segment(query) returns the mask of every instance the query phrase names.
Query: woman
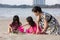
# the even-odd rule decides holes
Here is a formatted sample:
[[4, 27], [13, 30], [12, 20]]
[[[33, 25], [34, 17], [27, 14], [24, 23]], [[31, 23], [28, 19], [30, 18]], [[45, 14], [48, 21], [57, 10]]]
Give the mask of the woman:
[[39, 30], [38, 29], [39, 24], [43, 29], [41, 33], [45, 33], [45, 32], [49, 34], [59, 34], [58, 27], [59, 29], [59, 24], [55, 18], [51, 15], [47, 13], [42, 12], [41, 8], [39, 6], [35, 6], [32, 10], [32, 13], [33, 11], [36, 17], [37, 15], [37, 32], [36, 32], [37, 34]]

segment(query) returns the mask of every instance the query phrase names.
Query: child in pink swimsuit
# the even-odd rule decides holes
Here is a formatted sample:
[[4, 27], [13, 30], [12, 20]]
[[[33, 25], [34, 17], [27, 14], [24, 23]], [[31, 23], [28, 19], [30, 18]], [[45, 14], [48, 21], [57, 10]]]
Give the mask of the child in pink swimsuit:
[[[26, 28], [26, 33], [31, 33], [36, 34], [37, 29], [37, 25], [36, 24], [33, 20], [31, 16], [30, 16], [26, 18], [27, 21], [30, 26], [27, 30]], [[39, 34], [42, 30], [39, 26]]]
[[10, 25], [9, 30], [8, 28], [9, 33], [14, 32], [12, 33], [24, 32], [24, 28], [20, 25], [22, 25], [20, 21], [19, 22], [19, 18], [16, 14], [13, 18], [13, 21]]

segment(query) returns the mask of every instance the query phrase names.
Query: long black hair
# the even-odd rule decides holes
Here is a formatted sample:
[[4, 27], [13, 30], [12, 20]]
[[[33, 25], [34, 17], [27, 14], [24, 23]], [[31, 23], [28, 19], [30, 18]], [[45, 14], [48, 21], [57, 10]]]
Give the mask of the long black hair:
[[33, 12], [37, 12], [37, 11], [41, 13], [42, 13], [42, 10], [40, 6], [34, 6], [32, 10]]
[[12, 24], [16, 24], [15, 23], [17, 20], [17, 24], [20, 25], [21, 25], [21, 22], [19, 21], [19, 17], [20, 16], [16, 15], [13, 17], [13, 21]]
[[35, 24], [36, 23], [32, 20], [34, 19], [30, 16], [26, 18], [27, 22], [29, 22], [29, 26], [30, 24], [33, 28]]

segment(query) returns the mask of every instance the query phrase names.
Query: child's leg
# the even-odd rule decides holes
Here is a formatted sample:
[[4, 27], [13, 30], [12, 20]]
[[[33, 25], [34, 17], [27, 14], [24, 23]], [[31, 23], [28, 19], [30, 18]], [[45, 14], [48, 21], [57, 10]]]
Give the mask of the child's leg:
[[12, 28], [10, 26], [8, 29], [8, 33], [11, 33], [12, 32]]

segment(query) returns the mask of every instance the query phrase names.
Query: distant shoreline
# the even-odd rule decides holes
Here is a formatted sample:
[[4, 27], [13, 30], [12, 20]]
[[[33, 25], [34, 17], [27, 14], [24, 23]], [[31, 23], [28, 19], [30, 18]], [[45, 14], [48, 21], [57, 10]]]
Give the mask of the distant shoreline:
[[[8, 5], [8, 4], [0, 4], [0, 8], [32, 8], [37, 5]], [[60, 4], [55, 4], [55, 5], [40, 5], [41, 8], [60, 8]], [[38, 6], [38, 5], [37, 6]]]
[[[0, 7], [1, 8], [13, 8], [11, 7]], [[42, 7], [40, 8], [44, 8], [46, 7]], [[56, 8], [50, 7], [54, 9]], [[49, 8], [48, 6], [47, 10]], [[34, 7], [29, 7], [32, 8]], [[20, 6], [20, 8], [21, 8], [21, 7]], [[23, 8], [22, 7], [22, 9], [23, 9]], [[25, 8], [24, 7], [24, 9], [25, 9]]]

